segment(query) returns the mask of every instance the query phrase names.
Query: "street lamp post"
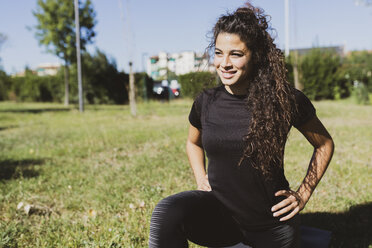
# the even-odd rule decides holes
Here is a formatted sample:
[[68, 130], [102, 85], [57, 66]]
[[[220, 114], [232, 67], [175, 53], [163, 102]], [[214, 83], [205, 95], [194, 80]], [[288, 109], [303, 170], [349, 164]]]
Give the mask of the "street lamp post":
[[80, 45], [80, 33], [79, 14], [79, 7], [78, 0], [74, 0], [75, 10], [75, 21], [76, 31], [76, 45], [77, 61], [78, 81], [79, 102], [79, 111], [82, 112], [84, 111], [83, 102], [83, 91], [82, 84], [81, 65]]
[[285, 0], [285, 56], [288, 57], [289, 55], [289, 0]]
[[130, 108], [132, 116], [136, 116], [137, 114], [136, 107], [135, 96], [134, 75], [132, 65], [134, 64], [131, 62], [129, 62], [129, 97]]

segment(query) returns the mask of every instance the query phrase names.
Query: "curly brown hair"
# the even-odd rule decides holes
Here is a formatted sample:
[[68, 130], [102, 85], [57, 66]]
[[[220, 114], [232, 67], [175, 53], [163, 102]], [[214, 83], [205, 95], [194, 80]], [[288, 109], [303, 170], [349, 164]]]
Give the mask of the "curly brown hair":
[[246, 3], [244, 7], [238, 8], [235, 12], [221, 16], [218, 20], [213, 29], [213, 39], [209, 47], [214, 49], [217, 37], [221, 33], [228, 33], [237, 34], [247, 47], [252, 53], [251, 68], [249, 78], [249, 85], [247, 91], [247, 107], [251, 113], [251, 118], [247, 133], [244, 137], [246, 143], [246, 147], [239, 163], [240, 166], [244, 159], [249, 159], [253, 166], [261, 171], [264, 176], [268, 179], [279, 170], [283, 170], [284, 150], [293, 117], [296, 111], [295, 97], [293, 88], [287, 81], [284, 57], [282, 51], [275, 46], [274, 41], [270, 34], [273, 30], [268, 23], [269, 16], [265, 15], [263, 10]]

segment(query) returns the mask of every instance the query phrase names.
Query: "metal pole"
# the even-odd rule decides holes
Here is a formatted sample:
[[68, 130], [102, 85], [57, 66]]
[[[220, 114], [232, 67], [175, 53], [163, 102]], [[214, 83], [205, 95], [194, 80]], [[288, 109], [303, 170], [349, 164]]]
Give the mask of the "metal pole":
[[144, 99], [147, 103], [148, 100], [147, 95], [147, 70], [146, 66], [144, 62], [144, 56], [146, 56], [149, 54], [147, 53], [142, 53], [142, 64], [144, 73], [143, 86], [143, 95]]
[[80, 45], [80, 34], [79, 15], [79, 5], [78, 0], [74, 0], [75, 10], [75, 15], [76, 35], [76, 45], [77, 61], [78, 81], [79, 101], [79, 111], [82, 112], [84, 111], [83, 102], [83, 91], [82, 84], [81, 65]]
[[136, 116], [136, 108], [135, 95], [134, 78], [134, 74], [132, 68], [132, 62], [129, 62], [129, 68], [130, 72], [129, 73], [129, 98], [130, 108], [132, 116]]
[[[303, 90], [303, 86], [301, 83], [299, 79], [300, 77], [299, 72], [298, 53], [298, 49], [296, 48], [292, 51], [294, 51], [293, 56], [294, 54], [293, 63], [293, 71], [295, 88], [300, 90], [302, 91]], [[296, 1], [294, 1], [292, 6], [293, 8], [292, 13], [294, 13], [293, 19], [294, 27], [294, 42], [293, 47], [295, 47], [297, 46], [296, 41], [297, 43], [297, 14]]]
[[289, 56], [289, 0], [285, 0], [285, 55], [286, 57]]

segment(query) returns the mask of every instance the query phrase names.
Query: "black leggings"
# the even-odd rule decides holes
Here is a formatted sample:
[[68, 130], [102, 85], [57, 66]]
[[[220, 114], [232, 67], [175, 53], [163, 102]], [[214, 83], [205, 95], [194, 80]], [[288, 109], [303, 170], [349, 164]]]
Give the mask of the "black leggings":
[[188, 247], [188, 240], [202, 246], [215, 247], [219, 247], [232, 246], [242, 242], [255, 248], [297, 248], [299, 241], [299, 234], [298, 221], [289, 221], [279, 226], [264, 231], [254, 232], [249, 232], [239, 228], [223, 205], [216, 199], [212, 192], [196, 191], [183, 192], [170, 196], [160, 201], [155, 208], [152, 215], [150, 229], [149, 248], [183, 248]]

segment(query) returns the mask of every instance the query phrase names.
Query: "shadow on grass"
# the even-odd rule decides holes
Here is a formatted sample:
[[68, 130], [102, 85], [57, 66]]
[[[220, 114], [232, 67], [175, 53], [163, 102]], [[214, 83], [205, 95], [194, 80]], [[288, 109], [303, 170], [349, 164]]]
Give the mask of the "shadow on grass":
[[46, 112], [58, 112], [69, 111], [72, 109], [68, 108], [42, 108], [40, 109], [1, 109], [0, 112], [7, 113], [29, 113], [34, 114]]
[[307, 213], [301, 214], [302, 224], [303, 225], [314, 227], [330, 231], [332, 232], [331, 244], [330, 247], [367, 247], [372, 244], [372, 201], [364, 204], [353, 206], [347, 211], [340, 213], [331, 213], [323, 212]]
[[0, 131], [6, 130], [9, 129], [17, 128], [19, 126], [13, 125], [9, 125], [11, 126], [6, 126], [0, 127]]
[[34, 169], [34, 165], [40, 165], [44, 164], [45, 161], [42, 159], [26, 159], [22, 160], [0, 160], [0, 180], [7, 180], [21, 178], [29, 178], [36, 177], [40, 174]]

